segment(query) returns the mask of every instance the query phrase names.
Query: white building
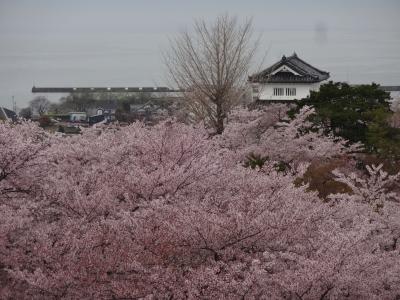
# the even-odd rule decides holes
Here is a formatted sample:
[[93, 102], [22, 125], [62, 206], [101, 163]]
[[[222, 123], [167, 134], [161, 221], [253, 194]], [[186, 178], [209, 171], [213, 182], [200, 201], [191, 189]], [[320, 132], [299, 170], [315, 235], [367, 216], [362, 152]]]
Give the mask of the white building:
[[86, 112], [70, 112], [69, 114], [71, 123], [72, 122], [82, 122], [86, 121], [87, 117], [87, 116]]
[[289, 101], [298, 100], [308, 97], [311, 91], [319, 90], [321, 83], [329, 78], [329, 73], [318, 69], [314, 67], [302, 60], [295, 53], [291, 56], [287, 57], [283, 56], [281, 60], [268, 68], [260, 72], [249, 77], [249, 81], [252, 87], [252, 94], [253, 100], [268, 101]]

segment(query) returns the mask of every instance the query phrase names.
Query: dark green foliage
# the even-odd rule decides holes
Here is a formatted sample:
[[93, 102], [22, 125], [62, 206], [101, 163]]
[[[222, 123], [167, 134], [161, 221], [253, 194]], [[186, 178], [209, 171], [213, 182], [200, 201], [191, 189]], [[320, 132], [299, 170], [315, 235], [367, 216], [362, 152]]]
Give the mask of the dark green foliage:
[[313, 123], [322, 127], [328, 132], [346, 139], [353, 143], [358, 142], [362, 142], [365, 146], [367, 152], [376, 153], [386, 157], [400, 158], [400, 130], [390, 127], [388, 120], [392, 114], [390, 110], [389, 103], [390, 95], [374, 83], [367, 85], [351, 86], [345, 83], [339, 83], [330, 82], [321, 86], [319, 92], [312, 92], [308, 98], [299, 102], [299, 107], [290, 112], [293, 114], [301, 107], [305, 105], [313, 106], [317, 112], [312, 118]]
[[130, 103], [131, 105], [130, 101], [126, 100], [123, 100], [120, 105], [120, 108], [119, 109], [123, 112], [130, 112]]
[[264, 157], [258, 154], [250, 153], [250, 154], [246, 156], [246, 160], [244, 164], [245, 167], [249, 167], [253, 169], [254, 169], [257, 167], [262, 168], [265, 163], [269, 158], [268, 157]]
[[[253, 169], [260, 168], [262, 168], [266, 162], [267, 161], [269, 160], [269, 157], [260, 155], [261, 154], [250, 153], [250, 154], [246, 156], [246, 160], [244, 163], [244, 167], [249, 167]], [[279, 161], [274, 164], [275, 171], [285, 173], [290, 172], [291, 168], [290, 164], [284, 161]]]
[[284, 161], [278, 161], [274, 166], [276, 171], [279, 172], [286, 173], [291, 170], [291, 168], [290, 164]]
[[30, 107], [25, 108], [21, 109], [20, 113], [19, 111], [19, 116], [22, 118], [27, 119], [31, 119], [32, 115], [32, 112]]
[[81, 129], [78, 127], [64, 127], [64, 133], [69, 134], [79, 134], [81, 133]]
[[387, 113], [381, 110], [376, 110], [371, 113], [372, 115], [371, 117], [372, 121], [368, 124], [367, 139], [366, 143], [369, 147], [372, 153], [374, 152], [383, 157], [394, 159], [400, 159], [400, 128], [394, 128], [389, 126], [387, 121], [388, 119]]

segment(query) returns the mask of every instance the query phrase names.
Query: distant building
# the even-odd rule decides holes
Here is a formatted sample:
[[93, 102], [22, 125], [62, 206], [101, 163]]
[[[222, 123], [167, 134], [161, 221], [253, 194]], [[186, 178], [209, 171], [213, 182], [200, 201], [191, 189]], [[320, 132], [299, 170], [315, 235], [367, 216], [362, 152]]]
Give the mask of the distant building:
[[146, 102], [142, 103], [136, 103], [130, 104], [130, 116], [134, 119], [143, 121], [149, 123], [156, 123], [160, 121], [173, 116], [177, 117], [177, 113], [180, 109], [181, 103], [181, 98], [175, 97], [173, 98], [166, 98], [150, 99]]
[[0, 120], [11, 121], [15, 121], [17, 120], [17, 116], [15, 112], [11, 110], [7, 109], [3, 107], [0, 107]]
[[107, 104], [109, 105], [104, 105], [100, 107], [97, 107], [96, 111], [96, 115], [101, 115], [105, 117], [103, 118], [109, 122], [114, 121], [115, 121], [115, 117], [117, 106], [117, 104]]
[[101, 122], [108, 122], [105, 119], [104, 115], [95, 115], [93, 116], [89, 116], [88, 119], [89, 125], [93, 125]]
[[394, 111], [400, 111], [400, 86], [381, 86], [381, 89], [389, 93], [390, 95], [390, 99], [391, 109]]
[[253, 100], [268, 101], [289, 101], [298, 100], [308, 97], [311, 91], [319, 90], [321, 83], [329, 78], [330, 76], [328, 72], [322, 71], [314, 67], [302, 60], [295, 53], [290, 57], [283, 56], [281, 60], [268, 68], [260, 72], [249, 77], [249, 83], [251, 84]]
[[391, 98], [391, 100], [399, 99], [400, 97], [400, 86], [380, 86], [381, 89], [389, 93]]
[[89, 108], [87, 110], [89, 117], [88, 116], [89, 124], [92, 125], [101, 122], [103, 122], [108, 123], [116, 120], [115, 115], [117, 106], [114, 102], [114, 104], [110, 103], [111, 104], [106, 105]]
[[72, 122], [86, 122], [87, 120], [87, 116], [86, 112], [70, 112], [69, 114], [71, 123]]

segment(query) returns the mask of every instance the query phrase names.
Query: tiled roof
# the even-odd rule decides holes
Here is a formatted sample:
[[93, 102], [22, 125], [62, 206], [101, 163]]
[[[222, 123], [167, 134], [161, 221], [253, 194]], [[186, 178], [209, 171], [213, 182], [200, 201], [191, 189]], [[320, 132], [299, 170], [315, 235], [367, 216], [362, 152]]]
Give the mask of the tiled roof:
[[[329, 78], [329, 73], [318, 69], [314, 67], [302, 60], [295, 53], [291, 56], [287, 57], [283, 56], [281, 60], [276, 63], [268, 68], [260, 72], [249, 77], [249, 82], [280, 82], [284, 83], [293, 82], [293, 83], [300, 82], [312, 83], [313, 82], [319, 82], [325, 80]], [[279, 72], [273, 75], [272, 73], [285, 65], [300, 75], [298, 75], [288, 72]]]
[[16, 121], [17, 117], [17, 116], [15, 112], [3, 107], [0, 107], [0, 119], [7, 120], [9, 120]]
[[380, 86], [381, 89], [388, 92], [393, 91], [400, 91], [400, 86]]

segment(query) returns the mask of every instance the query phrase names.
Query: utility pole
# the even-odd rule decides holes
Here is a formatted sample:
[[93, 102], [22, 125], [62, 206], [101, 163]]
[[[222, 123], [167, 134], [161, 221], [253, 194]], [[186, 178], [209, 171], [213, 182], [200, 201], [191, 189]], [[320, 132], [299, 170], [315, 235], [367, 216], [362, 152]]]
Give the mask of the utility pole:
[[16, 100], [15, 102], [14, 96], [12, 96], [12, 100], [13, 110], [16, 114], [17, 113]]

